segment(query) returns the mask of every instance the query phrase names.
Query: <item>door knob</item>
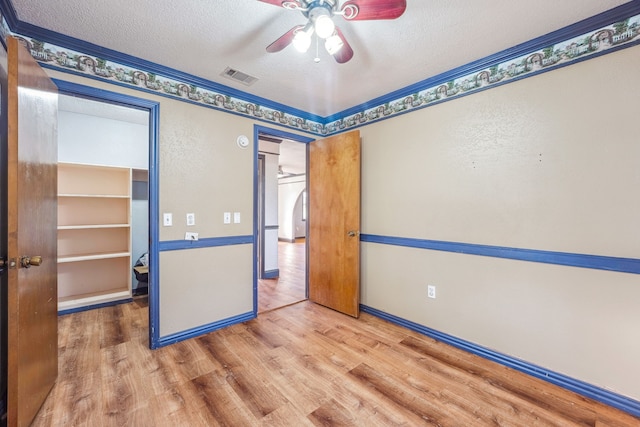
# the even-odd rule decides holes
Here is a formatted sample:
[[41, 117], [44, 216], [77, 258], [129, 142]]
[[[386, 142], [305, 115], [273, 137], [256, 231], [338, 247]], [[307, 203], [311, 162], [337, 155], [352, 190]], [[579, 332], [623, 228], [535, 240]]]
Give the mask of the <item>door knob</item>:
[[41, 256], [31, 256], [33, 257], [26, 256], [22, 256], [21, 259], [20, 263], [23, 268], [29, 268], [32, 266], [39, 266], [41, 265], [43, 261]]
[[347, 232], [347, 235], [350, 237], [354, 237], [358, 235], [359, 233], [360, 232], [356, 231], [351, 230]]

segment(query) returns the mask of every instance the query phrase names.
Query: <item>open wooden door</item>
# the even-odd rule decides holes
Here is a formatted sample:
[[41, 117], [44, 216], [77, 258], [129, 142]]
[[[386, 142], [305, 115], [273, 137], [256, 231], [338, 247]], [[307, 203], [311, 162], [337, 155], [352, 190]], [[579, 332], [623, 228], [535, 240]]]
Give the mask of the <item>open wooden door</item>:
[[360, 137], [358, 130], [309, 143], [309, 174], [308, 178], [309, 194], [308, 208], [309, 226], [308, 246], [309, 294], [310, 300], [354, 317], [359, 317], [360, 283], [360, 244], [359, 240], [360, 218]]
[[9, 37], [7, 41], [6, 82], [2, 82], [3, 97], [7, 96], [7, 111], [1, 113], [8, 115], [7, 167], [8, 277], [7, 303], [8, 307], [8, 327], [7, 411], [9, 427], [30, 425], [52, 387], [57, 377], [57, 175], [57, 88], [27, 51], [16, 39]]

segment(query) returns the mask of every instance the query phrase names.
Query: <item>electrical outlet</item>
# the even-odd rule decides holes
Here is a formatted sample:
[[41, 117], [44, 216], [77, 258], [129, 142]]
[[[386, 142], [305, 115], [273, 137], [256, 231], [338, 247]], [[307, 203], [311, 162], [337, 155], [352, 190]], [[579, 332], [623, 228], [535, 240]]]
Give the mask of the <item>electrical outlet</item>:
[[172, 214], [170, 213], [164, 213], [163, 216], [163, 225], [166, 226], [172, 226]]
[[428, 285], [428, 289], [427, 296], [434, 299], [436, 298], [436, 286], [430, 285]]
[[185, 235], [185, 240], [196, 241], [198, 240], [198, 233], [194, 232], [186, 232]]
[[239, 224], [241, 221], [241, 216], [240, 212], [234, 212], [233, 222], [236, 224]]
[[195, 214], [193, 213], [187, 213], [186, 216], [186, 222], [187, 226], [194, 226], [195, 224]]

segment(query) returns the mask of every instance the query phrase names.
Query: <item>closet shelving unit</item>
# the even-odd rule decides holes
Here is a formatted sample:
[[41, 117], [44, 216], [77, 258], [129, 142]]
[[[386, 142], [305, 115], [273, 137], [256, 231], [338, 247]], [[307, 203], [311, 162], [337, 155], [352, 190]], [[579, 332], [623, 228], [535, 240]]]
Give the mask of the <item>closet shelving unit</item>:
[[131, 298], [131, 168], [69, 163], [58, 163], [58, 310], [62, 311]]

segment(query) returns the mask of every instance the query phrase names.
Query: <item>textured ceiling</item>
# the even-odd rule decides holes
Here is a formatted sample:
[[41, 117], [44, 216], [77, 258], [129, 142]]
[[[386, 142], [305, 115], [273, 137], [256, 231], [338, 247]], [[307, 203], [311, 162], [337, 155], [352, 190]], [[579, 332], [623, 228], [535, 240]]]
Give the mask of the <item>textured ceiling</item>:
[[[328, 116], [559, 29], [628, 2], [620, 0], [515, 0], [408, 0], [407, 10], [399, 19], [388, 21], [345, 21], [340, 17], [334, 18], [355, 52], [353, 59], [345, 64], [338, 64], [320, 47], [320, 63], [314, 63], [315, 49], [301, 55], [291, 46], [278, 53], [267, 53], [264, 48], [295, 25], [306, 22], [301, 13], [287, 10], [255, 0], [183, 0], [179, 2], [164, 0], [12, 0], [18, 20], [184, 72], [313, 114]], [[259, 81], [248, 87], [219, 75], [228, 66], [256, 77]]]
[[143, 125], [148, 125], [149, 121], [149, 112], [146, 110], [141, 110], [114, 104], [97, 101], [79, 97], [74, 97], [66, 95], [60, 95], [58, 105], [59, 111], [62, 111], [99, 117], [120, 121], [128, 122]]

